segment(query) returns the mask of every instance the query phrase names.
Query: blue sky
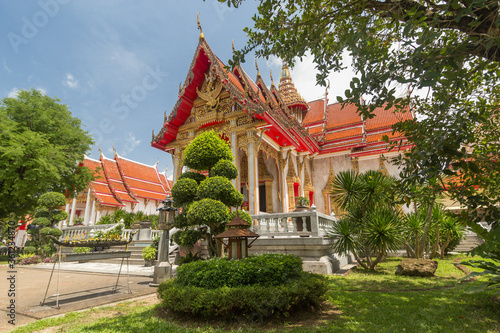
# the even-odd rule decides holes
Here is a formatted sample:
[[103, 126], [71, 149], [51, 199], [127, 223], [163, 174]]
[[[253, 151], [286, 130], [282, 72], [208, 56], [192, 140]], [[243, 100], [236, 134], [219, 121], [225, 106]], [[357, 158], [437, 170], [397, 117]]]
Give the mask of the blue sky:
[[[247, 40], [242, 28], [253, 25], [251, 18], [256, 12], [257, 1], [247, 1], [238, 9], [230, 8], [214, 0], [160, 1], [101, 0], [97, 1], [57, 0], [22, 1], [0, 0], [0, 98], [15, 96], [16, 90], [36, 88], [53, 97], [58, 97], [83, 124], [97, 143], [87, 155], [93, 158], [99, 158], [98, 143], [105, 156], [113, 157], [113, 145], [120, 155], [149, 165], [159, 162], [158, 166], [161, 171], [167, 168], [167, 174], [173, 173], [170, 155], [150, 146], [152, 129], [157, 133], [162, 126], [164, 110], [170, 113], [177, 100], [179, 83], [184, 82], [198, 42], [199, 33], [196, 22], [196, 14], [200, 11], [200, 20], [206, 40], [221, 60], [225, 62], [232, 56], [232, 39], [237, 49], [243, 47]], [[291, 71], [292, 78], [302, 96], [308, 101], [321, 98], [325, 88], [315, 86], [315, 70], [311, 62], [306, 60]], [[348, 70], [339, 73], [332, 73], [329, 100], [334, 101], [337, 94], [343, 95], [353, 74]], [[278, 58], [258, 59], [260, 72], [270, 86], [269, 70], [272, 70], [275, 83], [279, 82], [281, 62]], [[256, 72], [252, 55], [242, 67], [255, 80]]]

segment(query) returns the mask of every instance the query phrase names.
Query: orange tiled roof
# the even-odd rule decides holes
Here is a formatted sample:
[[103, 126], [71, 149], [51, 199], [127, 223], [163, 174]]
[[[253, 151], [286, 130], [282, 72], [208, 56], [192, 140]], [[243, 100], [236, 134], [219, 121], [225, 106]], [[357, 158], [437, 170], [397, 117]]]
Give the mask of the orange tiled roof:
[[120, 173], [125, 184], [130, 193], [135, 197], [140, 197], [148, 199], [162, 200], [165, 199], [167, 192], [163, 185], [158, 171], [156, 166], [150, 166], [126, 159], [117, 155], [115, 157]]
[[325, 137], [326, 141], [343, 139], [360, 135], [362, 134], [362, 128], [360, 127], [356, 127], [354, 128], [349, 128], [344, 130], [340, 130], [332, 133], [327, 133]]
[[303, 120], [303, 124], [307, 127], [307, 124], [314, 123], [320, 121], [322, 121], [324, 116], [324, 100], [314, 100], [316, 101], [309, 102], [309, 110], [307, 111]]
[[370, 130], [387, 127], [391, 127], [395, 122], [402, 121], [411, 119], [412, 117], [410, 112], [400, 113], [401, 112], [395, 113], [395, 108], [394, 106], [386, 111], [383, 107], [377, 108], [374, 111], [375, 117], [366, 120], [366, 129]]
[[327, 123], [326, 130], [338, 127], [344, 126], [361, 122], [361, 117], [357, 113], [357, 109], [355, 104], [347, 104], [342, 108], [342, 103], [337, 103], [328, 105], [327, 110]]
[[137, 203], [136, 197], [160, 201], [165, 199], [167, 193], [170, 193], [171, 183], [166, 179], [164, 174], [160, 174], [155, 166], [150, 166], [146, 165], [120, 157], [116, 155], [114, 160], [102, 156], [100, 161], [95, 160], [85, 157], [83, 164], [93, 170], [95, 170], [95, 180], [91, 182], [90, 189], [102, 206], [125, 206], [123, 202], [132, 202]]

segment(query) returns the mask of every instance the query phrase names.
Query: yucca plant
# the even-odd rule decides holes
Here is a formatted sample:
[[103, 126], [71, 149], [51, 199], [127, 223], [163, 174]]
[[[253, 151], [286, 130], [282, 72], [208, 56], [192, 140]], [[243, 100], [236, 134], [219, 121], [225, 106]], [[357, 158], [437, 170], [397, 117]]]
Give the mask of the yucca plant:
[[[399, 208], [395, 200], [394, 178], [377, 171], [368, 171], [359, 175], [351, 171], [338, 173], [331, 187], [338, 207], [347, 212], [343, 218], [332, 223], [327, 235], [332, 241], [332, 248], [335, 253], [342, 255], [353, 254], [360, 266], [366, 269], [374, 269], [388, 251], [395, 251], [401, 247], [403, 239], [401, 233], [401, 219], [399, 213]], [[371, 260], [374, 255], [376, 260]]]

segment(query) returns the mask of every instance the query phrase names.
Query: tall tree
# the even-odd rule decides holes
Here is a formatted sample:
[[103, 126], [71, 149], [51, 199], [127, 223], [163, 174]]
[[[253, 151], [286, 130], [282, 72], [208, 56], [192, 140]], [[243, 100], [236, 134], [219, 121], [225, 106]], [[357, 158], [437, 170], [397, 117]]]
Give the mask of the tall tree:
[[68, 190], [70, 194], [83, 190], [92, 179], [92, 172], [78, 163], [83, 160], [84, 155], [90, 148], [93, 141], [89, 133], [82, 129], [81, 122], [78, 118], [73, 117], [65, 104], [61, 104], [59, 99], [49, 97], [36, 90], [31, 91], [21, 90], [15, 98], [5, 98], [0, 101], [0, 218], [19, 218], [34, 211], [39, 197], [44, 193], [51, 191], [62, 193]]
[[[470, 226], [485, 239], [500, 239], [500, 229], [492, 222], [500, 220], [500, 191], [500, 136], [498, 102], [500, 98], [500, 19], [498, 2], [490, 0], [384, 0], [261, 0], [258, 8], [259, 14], [254, 16], [255, 27], [245, 29], [249, 37], [248, 46], [236, 52], [230, 64], [244, 61], [244, 55], [255, 50], [257, 56], [277, 55], [291, 64], [310, 53], [316, 65], [318, 82], [324, 84], [328, 74], [345, 66], [343, 57], [346, 51], [352, 59], [352, 66], [358, 77], [353, 78], [345, 93], [347, 100], [337, 97], [340, 102], [355, 102], [364, 117], [372, 117], [374, 108], [384, 106], [388, 108], [395, 106], [397, 112], [409, 112], [410, 108], [420, 116], [419, 121], [411, 120], [396, 124], [393, 130], [405, 133], [414, 147], [398, 161], [405, 184], [410, 188], [446, 174], [455, 178], [452, 182], [443, 182], [441, 188], [468, 209]], [[487, 235], [475, 222], [481, 219], [488, 221], [493, 227]], [[403, 85], [408, 88], [409, 94], [399, 97], [396, 87]], [[219, 0], [237, 7], [244, 0]], [[367, 106], [359, 103], [362, 95], [371, 101]], [[497, 240], [492, 249], [500, 255], [500, 246]]]

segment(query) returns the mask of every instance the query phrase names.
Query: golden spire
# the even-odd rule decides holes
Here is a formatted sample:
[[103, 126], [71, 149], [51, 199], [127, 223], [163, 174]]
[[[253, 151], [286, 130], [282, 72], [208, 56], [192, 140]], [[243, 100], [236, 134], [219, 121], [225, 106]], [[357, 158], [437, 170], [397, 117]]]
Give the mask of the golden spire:
[[100, 153], [100, 159], [104, 158], [103, 157], [103, 153], [101, 149], [100, 148], [100, 142], [98, 145], [98, 150]]
[[272, 70], [270, 70], [271, 85], [274, 86], [273, 78], [272, 74]]
[[199, 13], [198, 11], [197, 16], [197, 22], [198, 28], [200, 31], [200, 37], [199, 35], [200, 40], [204, 39], [204, 37], [202, 29], [199, 18], [200, 11]]
[[234, 55], [235, 52], [234, 40], [234, 38], [232, 41], [232, 49]]
[[255, 64], [257, 72], [257, 76], [260, 77], [260, 73], [257, 62], [257, 58], [255, 58]]
[[290, 108], [295, 108], [298, 110], [307, 110], [309, 106], [305, 100], [301, 97], [293, 83], [287, 63], [284, 60], [283, 63], [280, 78], [279, 88], [278, 90], [284, 101], [286, 106]]

